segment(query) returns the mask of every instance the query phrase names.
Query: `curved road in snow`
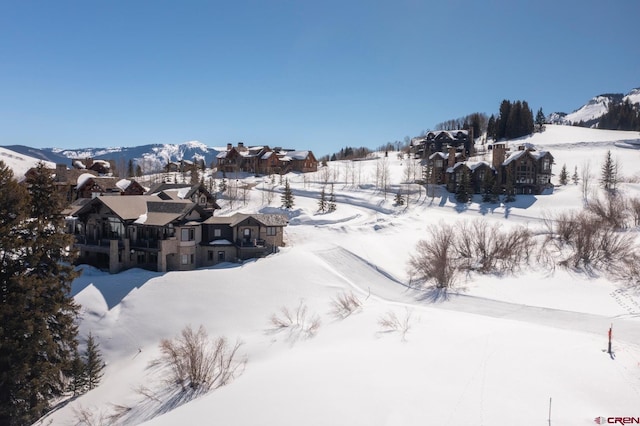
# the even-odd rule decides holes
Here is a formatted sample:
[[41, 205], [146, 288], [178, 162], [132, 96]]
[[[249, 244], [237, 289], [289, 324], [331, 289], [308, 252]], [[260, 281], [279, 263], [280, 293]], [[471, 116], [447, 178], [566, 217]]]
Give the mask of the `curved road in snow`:
[[439, 293], [413, 289], [409, 287], [350, 251], [338, 246], [325, 250], [316, 250], [315, 254], [326, 262], [335, 273], [353, 286], [354, 290], [364, 295], [370, 294], [374, 297], [387, 301], [405, 305], [428, 307], [532, 323], [557, 328], [602, 335], [605, 347], [608, 328], [613, 324], [614, 340], [640, 345], [640, 316], [634, 315], [610, 317], [591, 314], [518, 304], [471, 296], [454, 294], [444, 297]]

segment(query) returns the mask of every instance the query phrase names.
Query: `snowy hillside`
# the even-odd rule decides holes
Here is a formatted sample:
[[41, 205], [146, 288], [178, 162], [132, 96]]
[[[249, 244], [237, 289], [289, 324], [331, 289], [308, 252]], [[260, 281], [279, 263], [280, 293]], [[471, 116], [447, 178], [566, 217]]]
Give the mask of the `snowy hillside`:
[[589, 100], [586, 104], [569, 114], [561, 113], [553, 113], [547, 118], [548, 122], [555, 124], [570, 125], [579, 123], [583, 123], [587, 127], [596, 127], [599, 120], [608, 110], [612, 103], [617, 103], [628, 100], [631, 104], [640, 102], [640, 88], [637, 88], [625, 95], [621, 94], [609, 94], [597, 96]]
[[[25, 155], [0, 147], [0, 160], [4, 162], [14, 172], [14, 176], [20, 181], [24, 175], [28, 170], [36, 165], [41, 160], [37, 158]], [[45, 162], [50, 168], [55, 168], [55, 164], [50, 162]]]
[[[494, 425], [590, 425], [597, 416], [640, 416], [640, 290], [597, 273], [589, 274], [558, 268], [548, 269], [534, 262], [527, 269], [511, 274], [467, 274], [447, 299], [428, 289], [411, 289], [407, 265], [416, 245], [433, 224], [480, 220], [509, 229], [518, 225], [541, 230], [543, 218], [555, 212], [582, 208], [581, 185], [560, 186], [548, 195], [518, 196], [514, 203], [489, 205], [476, 200], [464, 207], [456, 203], [452, 195], [441, 190], [432, 198], [406, 178], [413, 179], [410, 162], [391, 153], [362, 162], [333, 162], [315, 174], [288, 174], [295, 198], [286, 233], [287, 246], [268, 258], [215, 268], [162, 274], [135, 269], [113, 276], [88, 267], [72, 286], [76, 300], [82, 306], [81, 335], [94, 334], [107, 364], [101, 386], [59, 408], [37, 424], [76, 425], [84, 417], [95, 424], [196, 425]], [[177, 336], [186, 325], [206, 327], [209, 334], [243, 342], [240, 351], [247, 361], [242, 375], [227, 385], [194, 399], [170, 390], [161, 372], [149, 366], [158, 356], [160, 340]], [[554, 174], [565, 164], [570, 171], [589, 165], [594, 174], [590, 191], [597, 191], [597, 174], [605, 153], [610, 149], [627, 181], [620, 186], [625, 196], [640, 196], [640, 187], [632, 177], [640, 175], [640, 134], [550, 125], [545, 132], [521, 140], [551, 151], [555, 159]], [[253, 184], [240, 212], [279, 212], [281, 184], [269, 203], [272, 183], [265, 177], [237, 176]], [[277, 329], [269, 319], [286, 308], [293, 312], [305, 305], [307, 314], [297, 327]], [[345, 319], [332, 314], [337, 297], [352, 292], [363, 305]], [[318, 214], [318, 199], [325, 181], [334, 182], [337, 211]], [[389, 169], [391, 189], [387, 196], [375, 188], [375, 174], [385, 162]], [[394, 192], [410, 193], [408, 207], [393, 204]], [[613, 326], [613, 359], [606, 352], [608, 327]], [[396, 317], [401, 325], [394, 330], [383, 327], [380, 320]], [[317, 331], [307, 327], [315, 315], [321, 321]], [[222, 199], [223, 215], [233, 211]], [[117, 412], [122, 415], [118, 420], [108, 417]]]
[[169, 161], [190, 160], [188, 161], [204, 160], [206, 165], [210, 165], [222, 148], [211, 148], [198, 141], [190, 141], [179, 144], [155, 144], [132, 147], [88, 148], [73, 150], [59, 149], [55, 148], [37, 149], [24, 146], [14, 146], [1, 148], [6, 151], [12, 151], [17, 155], [28, 155], [47, 160], [53, 163], [61, 163], [71, 165], [71, 159], [80, 158], [86, 158], [114, 160], [118, 167], [126, 167], [130, 159], [136, 165], [140, 165], [144, 170], [153, 171], [161, 170]]

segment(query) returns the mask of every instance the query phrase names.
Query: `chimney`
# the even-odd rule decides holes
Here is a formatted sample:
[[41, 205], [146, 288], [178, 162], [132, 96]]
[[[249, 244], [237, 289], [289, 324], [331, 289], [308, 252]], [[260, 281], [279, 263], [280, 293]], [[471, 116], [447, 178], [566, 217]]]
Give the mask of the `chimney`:
[[67, 180], [67, 170], [66, 165], [62, 164], [56, 164], [56, 172], [55, 181], [60, 182], [66, 182]]
[[243, 149], [244, 147], [244, 143], [242, 142], [238, 142], [238, 147], [239, 149]]
[[492, 163], [493, 167], [497, 170], [502, 164], [505, 160], [506, 152], [506, 144], [502, 143], [497, 143], [493, 145]]
[[456, 148], [452, 146], [449, 146], [448, 149], [448, 167], [452, 167], [455, 165], [456, 161]]
[[227, 143], [227, 151], [230, 151], [232, 149], [232, 145], [231, 143]]

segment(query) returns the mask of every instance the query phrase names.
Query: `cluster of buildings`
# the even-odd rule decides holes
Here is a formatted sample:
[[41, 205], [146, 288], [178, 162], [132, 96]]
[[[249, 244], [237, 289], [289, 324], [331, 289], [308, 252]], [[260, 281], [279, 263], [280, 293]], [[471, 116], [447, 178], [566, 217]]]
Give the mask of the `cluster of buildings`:
[[[225, 217], [213, 216], [219, 207], [214, 196], [202, 185], [160, 183], [146, 189], [133, 179], [117, 178], [113, 161], [82, 159], [72, 161], [71, 169], [60, 163], [53, 172], [55, 185], [70, 205], [63, 212], [67, 220], [67, 231], [75, 236], [75, 247], [80, 252], [78, 262], [89, 264], [113, 273], [136, 267], [162, 272], [177, 270], [188, 270], [263, 256], [275, 252], [284, 245], [284, 229], [288, 223], [287, 216], [280, 214], [236, 214]], [[235, 147], [229, 144], [226, 151], [220, 152], [215, 160], [221, 173], [244, 172], [263, 174], [317, 171], [318, 163], [311, 151], [284, 150], [280, 148], [258, 147], [245, 147], [242, 142]], [[167, 170], [183, 171], [191, 166], [191, 162], [176, 162], [167, 164]]]
[[411, 151], [416, 158], [422, 158], [431, 171], [431, 178], [433, 183], [445, 185], [448, 191], [455, 192], [462, 181], [465, 172], [470, 177], [471, 185], [474, 192], [479, 193], [483, 191], [483, 185], [488, 173], [494, 178], [503, 189], [509, 186], [513, 188], [516, 194], [540, 194], [547, 188], [551, 187], [552, 167], [554, 160], [552, 155], [547, 151], [537, 151], [531, 144], [521, 144], [513, 151], [505, 141], [491, 144], [487, 147], [491, 153], [491, 161], [474, 160], [475, 154], [474, 142], [465, 129], [455, 131], [441, 131], [429, 132], [425, 136], [412, 139], [410, 146]]
[[318, 162], [312, 151], [308, 150], [299, 151], [295, 150], [284, 149], [280, 147], [271, 148], [267, 146], [259, 146], [245, 147], [243, 142], [239, 142], [235, 147], [230, 144], [228, 144], [226, 149], [218, 154], [216, 158], [218, 170], [224, 173], [239, 172], [247, 172], [255, 174], [285, 174], [289, 172], [314, 172], [318, 170]]

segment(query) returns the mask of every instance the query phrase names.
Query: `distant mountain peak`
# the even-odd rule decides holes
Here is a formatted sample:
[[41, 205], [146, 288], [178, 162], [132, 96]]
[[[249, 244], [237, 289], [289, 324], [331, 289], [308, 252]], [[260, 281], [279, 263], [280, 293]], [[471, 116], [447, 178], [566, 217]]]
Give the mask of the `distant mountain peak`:
[[586, 127], [597, 127], [601, 117], [608, 112], [611, 105], [619, 103], [627, 99], [633, 103], [640, 102], [640, 88], [635, 88], [626, 95], [619, 93], [606, 93], [598, 95], [592, 98], [584, 105], [568, 114], [557, 112], [551, 114], [547, 117], [547, 121], [552, 124], [572, 125], [580, 123]]

